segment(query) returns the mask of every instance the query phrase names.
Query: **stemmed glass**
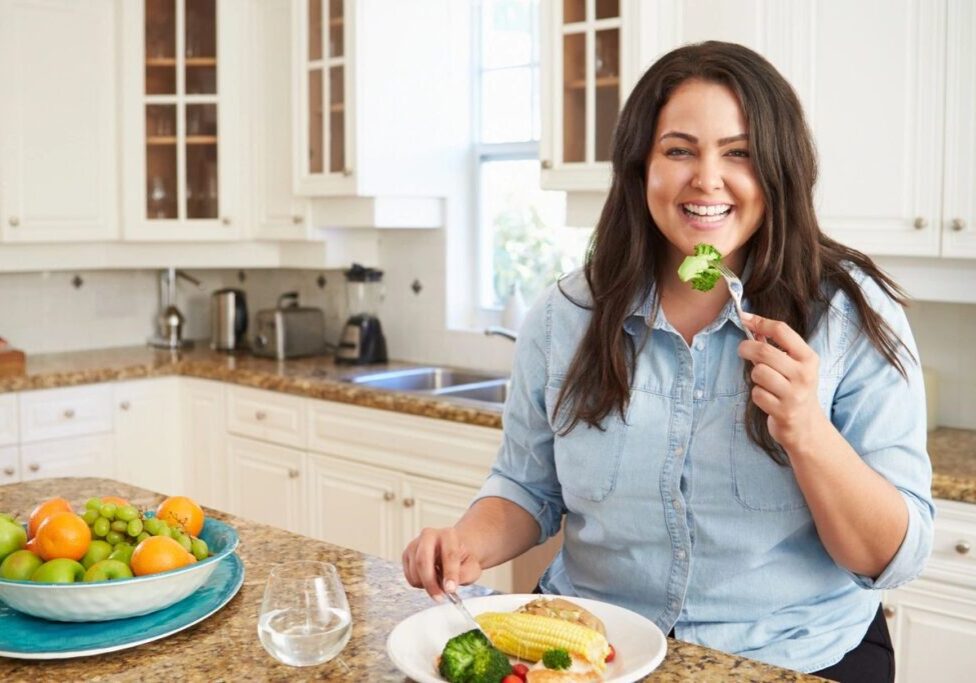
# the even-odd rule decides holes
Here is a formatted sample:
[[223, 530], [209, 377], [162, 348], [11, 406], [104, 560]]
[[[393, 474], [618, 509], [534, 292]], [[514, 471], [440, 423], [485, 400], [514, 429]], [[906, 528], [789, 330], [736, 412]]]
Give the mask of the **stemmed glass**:
[[352, 622], [346, 594], [334, 565], [316, 561], [297, 561], [279, 564], [271, 572], [267, 581], [257, 627], [260, 641], [269, 654], [284, 664], [295, 666], [311, 666], [328, 662], [339, 654], [350, 639]]

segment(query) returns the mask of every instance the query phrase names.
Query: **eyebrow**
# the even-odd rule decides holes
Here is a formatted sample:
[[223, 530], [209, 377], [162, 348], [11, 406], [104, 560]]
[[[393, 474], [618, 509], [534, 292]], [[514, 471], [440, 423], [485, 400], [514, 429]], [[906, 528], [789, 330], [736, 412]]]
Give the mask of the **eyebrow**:
[[[686, 133], [675, 131], [670, 131], [661, 136], [660, 140], [662, 141], [666, 138], [673, 137], [684, 139], [694, 144], [698, 144], [698, 138], [692, 135]], [[718, 145], [723, 146], [737, 141], [748, 140], [748, 134], [744, 133], [732, 136], [718, 139]]]

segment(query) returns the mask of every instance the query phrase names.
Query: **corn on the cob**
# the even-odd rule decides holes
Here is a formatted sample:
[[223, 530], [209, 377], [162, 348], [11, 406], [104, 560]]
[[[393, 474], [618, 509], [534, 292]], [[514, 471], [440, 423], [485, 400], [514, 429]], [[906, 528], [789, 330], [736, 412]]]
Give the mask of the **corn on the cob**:
[[490, 612], [477, 615], [476, 620], [494, 645], [504, 653], [532, 662], [538, 661], [546, 650], [560, 648], [579, 655], [595, 667], [602, 670], [610, 650], [608, 642], [604, 636], [593, 629], [557, 618], [531, 614], [511, 612]]

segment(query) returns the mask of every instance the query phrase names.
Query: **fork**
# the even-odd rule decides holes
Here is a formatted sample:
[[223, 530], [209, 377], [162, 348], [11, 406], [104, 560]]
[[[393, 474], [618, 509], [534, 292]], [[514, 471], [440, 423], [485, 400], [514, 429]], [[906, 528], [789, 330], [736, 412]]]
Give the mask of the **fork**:
[[742, 308], [741, 301], [743, 293], [743, 286], [741, 280], [726, 266], [720, 262], [715, 266], [726, 282], [737, 312], [746, 335], [749, 340], [755, 341], [755, 337], [749, 328], [745, 325], [744, 318], [744, 312]]
[[484, 632], [483, 630], [464, 605], [460, 597], [453, 591], [445, 591], [444, 592], [448, 599], [466, 619], [480, 631]]

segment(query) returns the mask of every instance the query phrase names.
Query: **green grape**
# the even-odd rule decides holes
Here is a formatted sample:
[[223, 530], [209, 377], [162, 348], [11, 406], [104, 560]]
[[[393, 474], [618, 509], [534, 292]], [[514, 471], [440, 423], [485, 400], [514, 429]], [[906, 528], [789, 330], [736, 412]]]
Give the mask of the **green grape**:
[[124, 540], [123, 536], [119, 532], [113, 531], [109, 531], [105, 536], [105, 540], [109, 543], [114, 546], [120, 543]]
[[175, 532], [174, 535], [175, 540], [188, 552], [191, 552], [192, 547], [192, 543], [191, 539], [187, 534], [180, 532]]
[[128, 525], [126, 521], [118, 520], [111, 522], [111, 530], [121, 533], [125, 533]]
[[206, 542], [198, 538], [193, 538], [191, 541], [191, 551], [198, 561], [205, 559], [209, 556], [209, 551]]
[[144, 527], [142, 520], [137, 518], [130, 520], [127, 524], [127, 528], [126, 530], [129, 536], [136, 537], [140, 535], [143, 531]]
[[83, 517], [84, 520], [88, 526], [92, 526], [96, 520], [100, 517], [98, 510], [93, 509], [89, 508], [84, 512]]
[[140, 543], [146, 539], [152, 537], [150, 536], [152, 535], [145, 531], [144, 531], [138, 535], [137, 540], [136, 538], [137, 543]]
[[107, 518], [99, 516], [92, 525], [92, 530], [95, 536], [100, 537], [105, 537], [110, 531], [110, 522]]
[[170, 538], [174, 538], [174, 534], [171, 528], [166, 524], [162, 522], [157, 532], [153, 535], [160, 536], [165, 536]]
[[144, 521], [144, 529], [148, 532], [153, 535], [158, 535], [159, 531], [163, 524], [161, 520], [154, 518], [149, 518]]
[[99, 511], [102, 505], [102, 503], [100, 499], [96, 497], [92, 497], [87, 500], [85, 504], [86, 509], [89, 510]]
[[118, 507], [115, 503], [106, 503], [100, 508], [100, 512], [102, 516], [110, 520], [113, 520], [117, 511]]
[[139, 512], [133, 505], [125, 505], [120, 507], [119, 507], [116, 513], [116, 519], [128, 522], [133, 520], [139, 517]]

